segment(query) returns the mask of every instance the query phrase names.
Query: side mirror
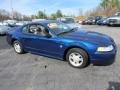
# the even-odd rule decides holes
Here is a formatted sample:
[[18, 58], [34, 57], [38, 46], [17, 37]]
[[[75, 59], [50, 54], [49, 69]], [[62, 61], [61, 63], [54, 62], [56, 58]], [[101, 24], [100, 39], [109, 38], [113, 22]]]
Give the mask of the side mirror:
[[49, 33], [49, 30], [47, 29], [45, 29], [45, 33]]
[[47, 38], [51, 38], [53, 36], [48, 32], [50, 31], [46, 29], [45, 32]]
[[52, 37], [49, 33], [47, 34], [46, 35], [47, 38], [51, 38]]

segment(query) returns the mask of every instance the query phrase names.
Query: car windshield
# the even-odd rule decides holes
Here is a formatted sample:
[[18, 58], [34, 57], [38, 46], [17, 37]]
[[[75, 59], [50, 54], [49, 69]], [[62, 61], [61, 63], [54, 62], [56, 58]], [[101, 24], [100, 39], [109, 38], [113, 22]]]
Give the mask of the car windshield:
[[58, 23], [50, 23], [47, 25], [56, 35], [60, 35], [68, 33], [70, 33], [70, 32], [75, 30], [76, 29], [71, 29], [70, 27], [65, 24], [61, 22], [56, 22]]
[[62, 22], [67, 24], [71, 23], [75, 23], [75, 22], [73, 18], [65, 18], [61, 19]]

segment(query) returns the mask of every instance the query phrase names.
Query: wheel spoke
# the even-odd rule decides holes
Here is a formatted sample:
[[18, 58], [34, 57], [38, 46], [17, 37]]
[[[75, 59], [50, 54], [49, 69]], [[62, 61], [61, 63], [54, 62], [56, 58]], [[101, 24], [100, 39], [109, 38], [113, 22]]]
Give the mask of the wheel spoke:
[[16, 52], [20, 53], [21, 52], [21, 48], [19, 44], [17, 43], [15, 43], [14, 46]]
[[70, 63], [74, 66], [78, 66], [82, 65], [83, 61], [83, 59], [82, 55], [78, 54], [80, 53], [73, 52], [75, 53], [71, 53], [69, 56], [69, 59]]

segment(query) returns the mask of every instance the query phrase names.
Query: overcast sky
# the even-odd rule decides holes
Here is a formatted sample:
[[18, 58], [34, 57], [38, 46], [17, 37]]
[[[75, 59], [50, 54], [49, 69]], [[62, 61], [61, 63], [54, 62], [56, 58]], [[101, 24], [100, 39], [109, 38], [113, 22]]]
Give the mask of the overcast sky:
[[10, 1], [12, 1], [13, 7], [13, 9], [23, 14], [29, 15], [34, 14], [39, 10], [42, 10], [42, 12], [45, 8], [46, 13], [49, 14], [53, 13], [54, 12], [59, 9], [62, 10], [63, 13], [66, 14], [75, 14], [76, 12], [76, 16], [78, 14], [78, 10], [81, 9], [84, 11], [89, 10], [96, 7], [100, 2], [100, 0], [0, 0], [0, 9], [5, 9], [11, 11], [11, 6]]

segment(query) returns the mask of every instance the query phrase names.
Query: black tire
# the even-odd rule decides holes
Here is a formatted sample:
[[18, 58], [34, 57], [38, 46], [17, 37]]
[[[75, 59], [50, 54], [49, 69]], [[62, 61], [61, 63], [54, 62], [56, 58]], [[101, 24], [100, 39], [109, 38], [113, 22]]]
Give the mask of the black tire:
[[113, 27], [114, 25], [115, 24], [108, 23], [109, 28], [110, 27]]
[[115, 26], [113, 24], [109, 24], [110, 28], [111, 27]]
[[[19, 54], [23, 54], [24, 52], [22, 45], [18, 40], [15, 40], [13, 43], [13, 45], [15, 52]], [[16, 44], [18, 44], [20, 47], [20, 51], [18, 52], [17, 50], [16, 52], [15, 45]]]
[[[85, 51], [79, 48], [73, 48], [69, 50], [66, 55], [66, 59], [71, 66], [77, 68], [83, 68], [87, 66], [89, 64], [88, 55]], [[75, 66], [72, 64], [71, 63], [69, 59], [70, 54], [74, 53], [74, 52], [78, 53], [82, 56], [83, 60], [82, 64], [79, 66]]]

